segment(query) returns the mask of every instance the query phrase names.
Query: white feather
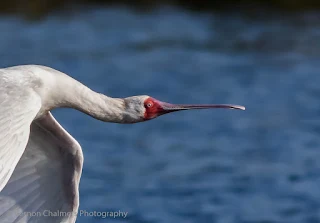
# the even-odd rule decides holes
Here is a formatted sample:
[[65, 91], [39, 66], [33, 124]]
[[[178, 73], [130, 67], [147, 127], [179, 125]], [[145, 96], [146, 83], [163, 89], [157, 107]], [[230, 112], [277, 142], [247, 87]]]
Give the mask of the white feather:
[[[31, 131], [29, 141], [23, 154], [14, 172], [6, 186], [0, 193], [0, 222], [75, 222], [77, 212], [79, 203], [78, 188], [82, 167], [83, 158], [81, 148], [77, 142], [59, 125], [50, 113], [48, 115], [34, 122], [31, 126]], [[61, 216], [54, 216], [56, 212], [61, 214]]]

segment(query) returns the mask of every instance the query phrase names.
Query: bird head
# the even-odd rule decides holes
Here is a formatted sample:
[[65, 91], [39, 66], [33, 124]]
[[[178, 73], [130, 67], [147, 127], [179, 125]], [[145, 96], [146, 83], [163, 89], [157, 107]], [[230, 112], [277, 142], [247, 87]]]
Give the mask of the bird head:
[[236, 109], [245, 110], [245, 107], [240, 105], [224, 104], [172, 104], [165, 102], [160, 101], [149, 96], [132, 96], [134, 97], [129, 97], [125, 99], [126, 115], [125, 120], [129, 123], [137, 122], [146, 121], [153, 119], [159, 116], [173, 112], [186, 110], [199, 109], [210, 109], [217, 108]]

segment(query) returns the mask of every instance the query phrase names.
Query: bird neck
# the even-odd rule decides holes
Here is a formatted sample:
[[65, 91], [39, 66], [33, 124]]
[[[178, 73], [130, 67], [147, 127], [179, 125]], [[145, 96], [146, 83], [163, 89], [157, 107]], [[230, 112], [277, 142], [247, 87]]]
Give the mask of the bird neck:
[[74, 95], [78, 95], [75, 97], [71, 96], [68, 100], [69, 107], [76, 109], [96, 119], [107, 122], [111, 122], [120, 123], [124, 122], [125, 113], [126, 113], [124, 105], [123, 99], [117, 98], [112, 98], [99, 93], [93, 91], [87, 87], [83, 86], [84, 87], [75, 89]]
[[73, 108], [87, 114], [96, 119], [107, 122], [123, 123], [125, 120], [126, 109], [125, 108], [124, 99], [118, 98], [112, 98], [102, 94], [95, 92], [72, 78], [64, 74], [60, 74], [57, 78], [56, 84], [53, 90], [55, 94], [54, 98], [51, 100], [56, 102], [51, 108], [64, 107]]

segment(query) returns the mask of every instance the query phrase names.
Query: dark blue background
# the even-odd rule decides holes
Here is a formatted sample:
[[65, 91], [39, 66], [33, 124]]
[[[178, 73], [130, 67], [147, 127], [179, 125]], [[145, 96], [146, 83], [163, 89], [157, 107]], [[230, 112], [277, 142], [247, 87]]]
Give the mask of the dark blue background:
[[283, 223], [320, 222], [320, 168], [319, 135], [320, 127], [319, 84], [320, 20], [317, 13], [309, 13], [284, 16], [274, 15], [259, 19], [233, 14], [226, 15], [189, 12], [171, 8], [163, 8], [149, 13], [140, 13], [124, 8], [96, 9], [53, 14], [38, 22], [29, 22], [10, 16], [0, 16], [0, 67], [22, 64], [42, 64], [58, 69], [74, 77], [96, 91], [115, 97], [125, 97], [134, 95], [147, 94], [160, 100], [177, 103], [232, 103], [246, 105], [247, 111], [228, 110], [194, 111], [171, 114], [152, 121], [133, 125], [124, 125], [103, 123], [76, 111], [65, 109], [57, 110], [53, 112], [62, 125], [79, 141], [83, 148], [85, 159], [80, 188], [81, 202], [80, 209], [88, 211], [129, 211], [127, 219], [79, 217], [77, 222], [182, 223], [200, 222], [236, 223]]

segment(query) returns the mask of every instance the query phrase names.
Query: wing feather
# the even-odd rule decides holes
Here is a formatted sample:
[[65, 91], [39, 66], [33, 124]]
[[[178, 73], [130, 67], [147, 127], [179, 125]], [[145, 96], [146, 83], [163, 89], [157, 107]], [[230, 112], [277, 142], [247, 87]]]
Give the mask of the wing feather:
[[[6, 222], [10, 223], [15, 222], [23, 223], [46, 222], [75, 222], [79, 203], [78, 187], [82, 168], [83, 159], [81, 147], [58, 123], [50, 113], [45, 117], [32, 123], [29, 141], [24, 152], [7, 185], [0, 194], [0, 222]], [[60, 213], [60, 216], [48, 216], [50, 213]]]
[[38, 95], [29, 89], [21, 89], [21, 91], [15, 92], [12, 91], [9, 84], [1, 81], [0, 86], [0, 193], [8, 181], [26, 147], [29, 138], [30, 126], [34, 118], [35, 118], [41, 107], [41, 100]]

